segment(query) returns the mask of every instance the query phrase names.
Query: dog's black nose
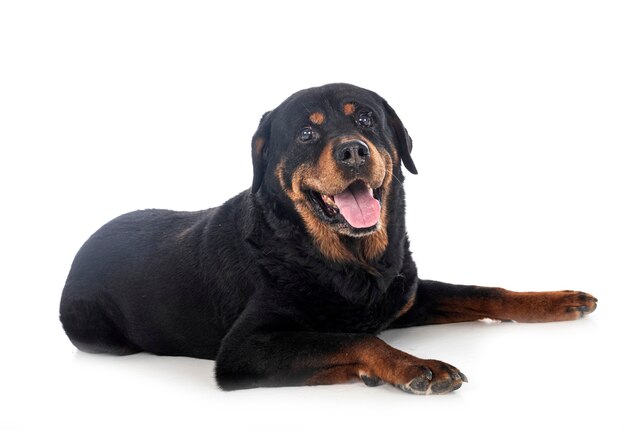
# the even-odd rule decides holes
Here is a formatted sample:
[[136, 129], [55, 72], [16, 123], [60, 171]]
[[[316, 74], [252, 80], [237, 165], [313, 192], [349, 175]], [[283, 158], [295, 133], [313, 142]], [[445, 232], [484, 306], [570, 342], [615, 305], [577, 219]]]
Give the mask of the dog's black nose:
[[354, 140], [338, 144], [334, 151], [335, 160], [342, 164], [354, 168], [360, 167], [367, 162], [370, 156], [369, 147], [363, 142], [358, 140]]

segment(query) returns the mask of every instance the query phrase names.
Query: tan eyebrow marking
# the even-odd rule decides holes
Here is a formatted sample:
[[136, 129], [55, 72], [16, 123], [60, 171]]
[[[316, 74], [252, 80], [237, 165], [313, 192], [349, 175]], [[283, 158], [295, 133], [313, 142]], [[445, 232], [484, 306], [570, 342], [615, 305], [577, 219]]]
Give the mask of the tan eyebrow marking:
[[352, 115], [355, 111], [355, 104], [353, 103], [347, 103], [343, 105], [343, 109], [344, 115]]
[[323, 113], [319, 112], [313, 112], [309, 117], [310, 120], [313, 124], [320, 125], [324, 122], [325, 118], [325, 116]]

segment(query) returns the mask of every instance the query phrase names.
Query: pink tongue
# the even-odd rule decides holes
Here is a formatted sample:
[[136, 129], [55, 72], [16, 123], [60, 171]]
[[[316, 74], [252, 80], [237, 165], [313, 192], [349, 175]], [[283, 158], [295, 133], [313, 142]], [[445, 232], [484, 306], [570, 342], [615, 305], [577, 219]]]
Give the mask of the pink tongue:
[[359, 228], [364, 228], [373, 226], [378, 222], [380, 215], [380, 206], [379, 201], [370, 194], [370, 189], [361, 181], [351, 185], [348, 189], [341, 193], [334, 196], [335, 203], [346, 220], [352, 227]]

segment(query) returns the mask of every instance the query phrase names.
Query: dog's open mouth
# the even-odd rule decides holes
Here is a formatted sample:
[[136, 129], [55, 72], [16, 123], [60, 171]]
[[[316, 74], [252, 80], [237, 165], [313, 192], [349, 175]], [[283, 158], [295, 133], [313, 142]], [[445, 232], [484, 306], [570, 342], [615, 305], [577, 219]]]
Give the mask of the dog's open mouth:
[[359, 229], [367, 228], [375, 226], [378, 222], [380, 218], [381, 208], [381, 188], [373, 189], [363, 181], [359, 180], [349, 185], [345, 190], [338, 194], [334, 195], [328, 195], [313, 191], [309, 191], [311, 199], [313, 202], [326, 217], [332, 220], [336, 220], [342, 217], [351, 227]]

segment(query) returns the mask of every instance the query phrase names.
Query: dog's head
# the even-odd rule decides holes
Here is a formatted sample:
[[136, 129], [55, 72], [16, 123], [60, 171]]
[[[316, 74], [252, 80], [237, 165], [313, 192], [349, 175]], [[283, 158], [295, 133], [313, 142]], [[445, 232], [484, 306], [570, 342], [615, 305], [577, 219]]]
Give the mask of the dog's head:
[[350, 260], [341, 243], [342, 237], [363, 238], [369, 244], [365, 250], [366, 258], [374, 258], [381, 253], [387, 245], [387, 223], [392, 187], [401, 187], [401, 161], [410, 173], [418, 173], [411, 157], [412, 141], [399, 118], [385, 100], [373, 92], [348, 84], [332, 84], [297, 92], [272, 111], [264, 115], [252, 141], [252, 153], [254, 169], [252, 193], [265, 192], [291, 204], [325, 255], [334, 260]]

